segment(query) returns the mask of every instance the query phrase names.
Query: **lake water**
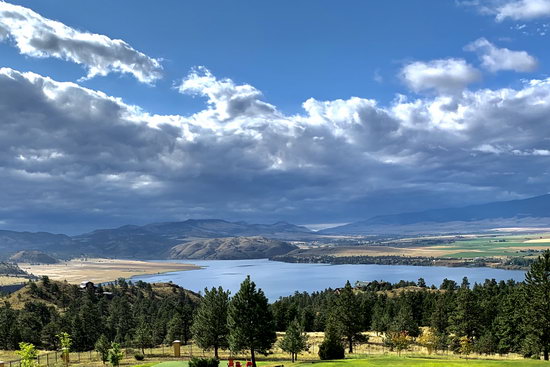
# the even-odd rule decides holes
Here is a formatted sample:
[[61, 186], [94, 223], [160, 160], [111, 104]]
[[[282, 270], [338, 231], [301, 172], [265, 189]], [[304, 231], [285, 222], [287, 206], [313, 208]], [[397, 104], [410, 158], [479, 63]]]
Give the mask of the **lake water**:
[[172, 282], [185, 288], [198, 292], [208, 288], [221, 286], [235, 294], [244, 278], [249, 274], [258, 287], [262, 288], [272, 302], [282, 296], [290, 295], [297, 291], [305, 291], [309, 292], [322, 290], [329, 287], [333, 288], [342, 287], [348, 279], [352, 284], [359, 280], [364, 281], [382, 280], [394, 283], [402, 280], [415, 281], [422, 276], [428, 285], [434, 284], [438, 287], [445, 277], [460, 283], [463, 277], [467, 276], [471, 284], [482, 282], [486, 279], [506, 280], [511, 279], [518, 281], [524, 280], [525, 271], [484, 268], [459, 268], [391, 265], [364, 265], [360, 264], [346, 265], [314, 264], [301, 264], [270, 261], [266, 259], [258, 260], [190, 260], [178, 261], [184, 263], [194, 263], [204, 269], [135, 277], [131, 280], [142, 280], [148, 282]]

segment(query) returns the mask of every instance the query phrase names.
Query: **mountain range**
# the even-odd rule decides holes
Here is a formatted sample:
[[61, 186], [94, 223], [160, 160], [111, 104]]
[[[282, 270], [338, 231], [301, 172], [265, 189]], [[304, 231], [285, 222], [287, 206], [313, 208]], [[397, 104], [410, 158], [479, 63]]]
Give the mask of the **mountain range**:
[[[58, 258], [65, 258], [77, 256], [99, 256], [147, 259], [155, 259], [168, 258], [173, 247], [184, 243], [203, 239], [237, 237], [241, 238], [241, 242], [251, 244], [266, 243], [259, 240], [245, 240], [251, 236], [273, 240], [285, 240], [313, 238], [316, 234], [305, 227], [299, 226], [284, 222], [279, 222], [272, 224], [249, 224], [245, 222], [232, 222], [216, 219], [204, 219], [202, 220], [188, 220], [180, 222], [169, 222], [148, 224], [143, 226], [127, 225], [112, 229], [102, 229], [71, 237], [61, 234], [4, 231], [0, 231], [0, 258], [8, 258], [19, 251], [26, 250], [42, 251]], [[262, 255], [261, 251], [256, 251], [254, 256]], [[269, 251], [270, 246], [264, 246], [265, 251]]]
[[433, 233], [470, 232], [488, 230], [495, 228], [512, 227], [550, 227], [550, 195], [544, 195], [526, 199], [495, 202], [484, 204], [467, 206], [458, 208], [449, 208], [403, 213], [391, 215], [376, 216], [369, 219], [327, 229], [318, 233], [326, 235], [354, 235], [416, 233]]
[[525, 199], [498, 202], [454, 208], [448, 208], [379, 216], [345, 225], [314, 232], [305, 227], [283, 222], [271, 224], [251, 224], [244, 222], [233, 222], [217, 219], [195, 219], [178, 222], [153, 223], [141, 226], [127, 225], [112, 229], [101, 229], [72, 237], [63, 234], [20, 232], [0, 230], [0, 260], [6, 259], [20, 251], [39, 251], [58, 258], [68, 258], [78, 256], [93, 256], [150, 259], [175, 258], [197, 258], [222, 259], [267, 257], [291, 251], [294, 247], [285, 241], [305, 241], [325, 239], [331, 236], [360, 235], [462, 233], [485, 231], [505, 227], [550, 227], [550, 194]]

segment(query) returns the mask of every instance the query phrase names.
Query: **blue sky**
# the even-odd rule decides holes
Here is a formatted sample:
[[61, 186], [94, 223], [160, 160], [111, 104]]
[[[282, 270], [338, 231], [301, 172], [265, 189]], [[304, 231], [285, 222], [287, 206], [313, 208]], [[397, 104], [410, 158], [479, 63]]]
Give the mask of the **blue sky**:
[[126, 1], [15, 1], [0, 4], [0, 55], [2, 74], [0, 108], [3, 114], [0, 155], [4, 193], [0, 194], [0, 228], [78, 232], [101, 226], [208, 217], [265, 222], [285, 220], [303, 224], [349, 222], [380, 214], [525, 197], [548, 192], [547, 162], [549, 154], [547, 107], [550, 112], [547, 47], [550, 18], [550, 0], [408, 1], [161, 1]]

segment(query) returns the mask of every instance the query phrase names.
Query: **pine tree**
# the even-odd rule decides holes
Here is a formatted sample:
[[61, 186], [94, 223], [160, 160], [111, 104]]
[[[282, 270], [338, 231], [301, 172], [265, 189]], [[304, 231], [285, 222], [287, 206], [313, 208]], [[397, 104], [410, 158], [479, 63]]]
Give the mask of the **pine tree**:
[[525, 320], [526, 324], [527, 332], [530, 338], [542, 352], [545, 360], [549, 360], [550, 346], [550, 250], [546, 250], [531, 266], [526, 275], [525, 284], [525, 289], [527, 304], [527, 316]]
[[205, 289], [205, 293], [197, 310], [193, 319], [192, 332], [194, 339], [198, 346], [204, 349], [214, 349], [215, 358], [218, 359], [218, 349], [228, 347], [228, 341], [227, 339], [229, 332], [227, 325], [227, 316], [229, 304], [229, 291], [225, 292], [221, 286], [217, 289], [212, 287], [212, 290]]
[[461, 288], [457, 291], [456, 306], [450, 317], [450, 323], [449, 327], [452, 332], [458, 336], [465, 336], [471, 339], [479, 336], [478, 330], [479, 328], [479, 312], [474, 295], [468, 287], [469, 283], [467, 282], [467, 278], [464, 278]]
[[294, 319], [290, 324], [286, 331], [285, 335], [279, 344], [282, 350], [291, 354], [291, 359], [293, 364], [297, 359], [297, 354], [307, 349], [307, 334], [305, 334], [303, 329], [297, 319]]
[[361, 333], [362, 329], [362, 316], [360, 312], [358, 312], [360, 308], [360, 304], [349, 281], [347, 281], [345, 286], [339, 295], [336, 302], [336, 314], [335, 312], [336, 319], [339, 324], [339, 328], [342, 334], [346, 338], [349, 353], [353, 353], [353, 345], [358, 342], [361, 342], [365, 340]]
[[109, 350], [111, 346], [111, 344], [108, 339], [103, 333], [99, 338], [95, 344], [95, 350], [99, 353], [101, 360], [104, 364], [108, 361], [109, 355]]
[[272, 313], [269, 307], [268, 300], [261, 289], [256, 289], [255, 283], [251, 281], [249, 275], [242, 283], [239, 290], [231, 300], [228, 311], [228, 325], [230, 330], [229, 339], [230, 348], [235, 352], [245, 350], [249, 350], [251, 354], [252, 367], [256, 367], [256, 360], [255, 356], [256, 352], [266, 354], [276, 341], [275, 324]]
[[320, 344], [318, 353], [321, 360], [343, 359], [345, 355], [345, 351], [342, 342], [342, 337], [341, 332], [334, 316], [329, 316], [326, 325], [324, 333], [324, 341]]
[[143, 320], [134, 331], [134, 342], [136, 347], [140, 348], [143, 355], [145, 354], [145, 348], [153, 346], [152, 336], [152, 332], [150, 326]]

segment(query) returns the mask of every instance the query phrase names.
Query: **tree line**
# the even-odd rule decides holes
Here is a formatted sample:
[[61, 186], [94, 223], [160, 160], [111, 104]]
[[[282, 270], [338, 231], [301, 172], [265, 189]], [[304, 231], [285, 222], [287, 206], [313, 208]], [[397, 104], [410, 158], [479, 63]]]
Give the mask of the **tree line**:
[[295, 359], [298, 353], [307, 348], [307, 331], [325, 331], [325, 340], [318, 350], [322, 359], [343, 357], [345, 347], [352, 354], [356, 345], [367, 341], [366, 330], [381, 333], [388, 348], [400, 351], [413, 341], [424, 345], [430, 350], [449, 350], [460, 353], [504, 354], [514, 352], [529, 357], [548, 359], [550, 350], [550, 250], [546, 252], [532, 264], [524, 282], [486, 280], [483, 284], [470, 284], [466, 277], [460, 284], [446, 278], [439, 287], [426, 285], [424, 280], [397, 283], [373, 282], [355, 288], [348, 282], [343, 288], [311, 293], [296, 293], [270, 304], [262, 292], [248, 276], [234, 296], [222, 288], [206, 289], [202, 296], [173, 285], [153, 285], [142, 282], [133, 283], [120, 280], [110, 285], [82, 290], [66, 283], [52, 282], [47, 278], [29, 284], [24, 290], [29, 297], [21, 307], [16, 308], [6, 302], [0, 307], [0, 349], [14, 349], [23, 341], [45, 349], [59, 349], [58, 335], [64, 331], [72, 336], [72, 349], [79, 351], [94, 349], [99, 341], [143, 348], [179, 340], [186, 344], [192, 338], [203, 349], [213, 350], [217, 358], [219, 348], [235, 351], [248, 351], [254, 364], [258, 353], [267, 354], [276, 342], [276, 331], [287, 331], [279, 346]]

